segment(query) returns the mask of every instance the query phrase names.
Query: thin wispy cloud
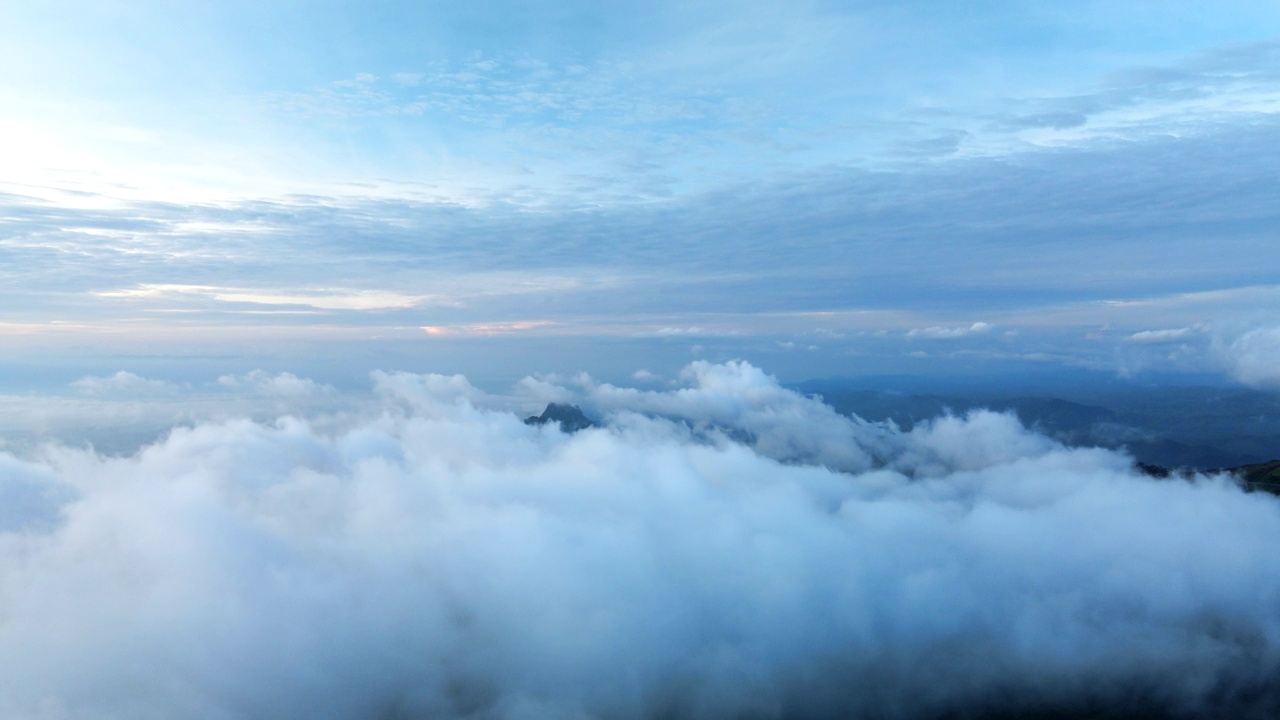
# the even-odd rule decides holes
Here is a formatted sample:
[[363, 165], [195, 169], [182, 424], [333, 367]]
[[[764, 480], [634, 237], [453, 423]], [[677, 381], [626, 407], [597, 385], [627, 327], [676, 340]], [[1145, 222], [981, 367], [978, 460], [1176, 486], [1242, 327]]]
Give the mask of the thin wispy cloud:
[[393, 308], [407, 308], [431, 304], [451, 304], [449, 300], [433, 296], [413, 296], [384, 291], [325, 288], [304, 291], [294, 290], [240, 288], [173, 284], [165, 285], [144, 284], [136, 288], [95, 292], [96, 296], [104, 298], [147, 299], [192, 296], [211, 299], [220, 302], [259, 305], [301, 305], [323, 310], [379, 310]]
[[937, 339], [956, 339], [989, 333], [993, 330], [994, 326], [988, 323], [979, 321], [968, 326], [954, 327], [945, 327], [935, 326], [924, 328], [911, 329], [906, 334], [908, 338]]
[[1128, 340], [1133, 343], [1146, 344], [1158, 344], [1182, 341], [1188, 339], [1203, 328], [1178, 328], [1140, 331], [1129, 336]]
[[476, 336], [483, 337], [532, 332], [549, 332], [556, 334], [567, 331], [573, 332], [571, 328], [566, 328], [560, 323], [548, 320], [522, 320], [518, 321], [499, 322], [446, 326], [424, 326], [420, 329], [429, 337]]
[[286, 372], [271, 374], [258, 368], [244, 375], [222, 375], [217, 380], [217, 384], [232, 391], [290, 398], [301, 398], [334, 393], [334, 387], [324, 384], [318, 383], [308, 378], [300, 378], [292, 373]]
[[164, 396], [173, 396], [179, 392], [179, 387], [166, 381], [147, 379], [126, 371], [119, 371], [112, 375], [104, 377], [86, 376], [72, 383], [71, 386], [78, 392], [93, 396], [127, 396], [131, 397]]

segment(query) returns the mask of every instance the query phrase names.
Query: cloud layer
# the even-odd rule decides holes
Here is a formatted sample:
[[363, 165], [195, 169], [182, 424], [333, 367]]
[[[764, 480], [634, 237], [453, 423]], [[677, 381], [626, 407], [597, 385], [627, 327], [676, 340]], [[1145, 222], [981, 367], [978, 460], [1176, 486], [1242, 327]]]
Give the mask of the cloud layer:
[[[377, 374], [377, 403], [323, 418], [284, 417], [273, 423], [231, 420], [182, 428], [131, 456], [111, 458], [57, 445], [0, 462], [0, 715], [23, 718], [472, 717], [928, 717], [1044, 709], [1262, 718], [1280, 709], [1280, 558], [1280, 503], [1218, 478], [1160, 482], [1134, 474], [1128, 457], [1096, 449], [1068, 448], [1025, 429], [1012, 416], [983, 412], [924, 423], [907, 433], [837, 415], [745, 363], [691, 365], [679, 390], [641, 391], [593, 382], [528, 380], [511, 396], [485, 395], [460, 376]], [[572, 435], [518, 419], [548, 397], [576, 401], [605, 425]]]

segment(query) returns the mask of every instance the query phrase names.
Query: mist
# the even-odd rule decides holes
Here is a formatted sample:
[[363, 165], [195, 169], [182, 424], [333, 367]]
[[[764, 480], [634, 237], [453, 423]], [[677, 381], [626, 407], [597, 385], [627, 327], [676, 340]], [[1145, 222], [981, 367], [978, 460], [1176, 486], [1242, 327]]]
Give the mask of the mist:
[[[647, 391], [577, 378], [526, 378], [507, 396], [482, 392], [461, 376], [373, 373], [373, 399], [317, 409], [301, 398], [320, 387], [298, 377], [249, 376], [259, 385], [298, 393], [293, 409], [268, 422], [241, 416], [183, 424], [134, 452], [107, 456], [88, 446], [48, 444], [0, 455], [0, 714], [7, 718], [843, 718], [961, 718], [1042, 713], [1046, 716], [1274, 717], [1280, 706], [1280, 499], [1244, 490], [1223, 474], [1164, 481], [1142, 476], [1123, 452], [1066, 445], [1026, 428], [1011, 414], [978, 410], [915, 424], [909, 431], [838, 414], [819, 399], [798, 394], [747, 362], [690, 364], [676, 386]], [[521, 421], [550, 401], [577, 403], [598, 425], [572, 434]]]

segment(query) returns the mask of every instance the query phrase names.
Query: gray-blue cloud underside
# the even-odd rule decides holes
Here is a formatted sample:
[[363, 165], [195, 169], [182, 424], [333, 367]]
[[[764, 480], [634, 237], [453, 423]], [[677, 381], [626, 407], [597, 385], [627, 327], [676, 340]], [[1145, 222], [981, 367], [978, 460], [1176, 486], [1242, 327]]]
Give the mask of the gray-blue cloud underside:
[[[1182, 337], [1199, 355], [1218, 354], [1244, 332], [1276, 324], [1266, 310], [1280, 266], [1273, 235], [1280, 222], [1271, 194], [1279, 161], [1276, 123], [1261, 119], [1177, 137], [1168, 135], [1106, 144], [872, 171], [836, 167], [650, 203], [533, 209], [499, 202], [480, 206], [316, 196], [210, 205], [133, 202], [86, 210], [14, 194], [5, 196], [0, 270], [12, 320], [48, 329], [48, 322], [118, 325], [126, 332], [188, 327], [266, 327], [400, 328], [409, 337], [420, 325], [483, 332], [525, 324], [534, 332], [660, 337], [677, 335], [772, 336], [814, 332], [891, 331], [898, 339], [935, 326], [944, 338], [979, 321], [1022, 336], [988, 333], [1005, 345], [987, 351], [1048, 357], [1093, 366], [1151, 363], [1128, 355], [1151, 354], [1152, 344], [1119, 340]], [[842, 325], [785, 317], [823, 312], [883, 313], [883, 320]], [[1079, 343], [1085, 331], [1111, 327], [1107, 347]], [[742, 344], [728, 356], [759, 351]]]
[[[1271, 198], [1280, 132], [1273, 122], [1188, 139], [1169, 137], [1106, 150], [1045, 151], [1015, 158], [964, 161], [885, 172], [834, 169], [795, 175], [785, 182], [758, 183], [661, 203], [594, 209], [535, 210], [499, 205], [474, 208], [427, 203], [310, 197], [215, 206], [136, 203], [102, 211], [62, 207], [11, 194], [3, 199], [7, 290], [46, 288], [56, 276], [61, 294], [165, 283], [272, 288], [314, 285], [429, 291], [414, 282], [435, 272], [538, 271], [629, 273], [657, 282], [712, 281], [710, 306], [722, 310], [730, 300], [759, 304], [742, 309], [816, 309], [837, 306], [917, 306], [965, 300], [979, 310], [1051, 300], [1129, 297], [1265, 284], [1276, 278], [1270, 235], [1278, 220]], [[717, 297], [714, 282], [728, 282], [779, 290], [766, 295]], [[684, 298], [652, 293], [650, 303], [679, 302]]]

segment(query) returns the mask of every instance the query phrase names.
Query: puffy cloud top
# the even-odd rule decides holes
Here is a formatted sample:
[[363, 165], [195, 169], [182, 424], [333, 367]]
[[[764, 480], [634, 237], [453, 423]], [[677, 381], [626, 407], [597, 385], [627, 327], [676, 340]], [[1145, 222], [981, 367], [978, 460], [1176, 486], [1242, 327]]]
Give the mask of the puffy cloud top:
[[1280, 327], [1259, 327], [1248, 331], [1238, 336], [1227, 345], [1225, 353], [1237, 379], [1250, 385], [1266, 387], [1280, 388]]
[[1041, 710], [1266, 717], [1280, 709], [1280, 501], [1244, 492], [1224, 477], [1158, 481], [1134, 473], [1130, 458], [1105, 450], [1063, 447], [994, 412], [940, 418], [906, 433], [838, 415], [819, 401], [790, 392], [751, 364], [693, 364], [681, 389], [654, 393], [592, 382], [525, 384], [577, 399], [607, 424], [574, 434], [522, 424], [510, 398], [487, 395], [460, 377], [377, 374], [378, 403], [338, 424], [287, 416], [273, 423], [233, 420], [181, 428], [129, 457], [103, 457], [84, 449], [50, 446], [25, 459], [0, 454], [0, 716], [26, 718], [479, 717], [927, 717]]

